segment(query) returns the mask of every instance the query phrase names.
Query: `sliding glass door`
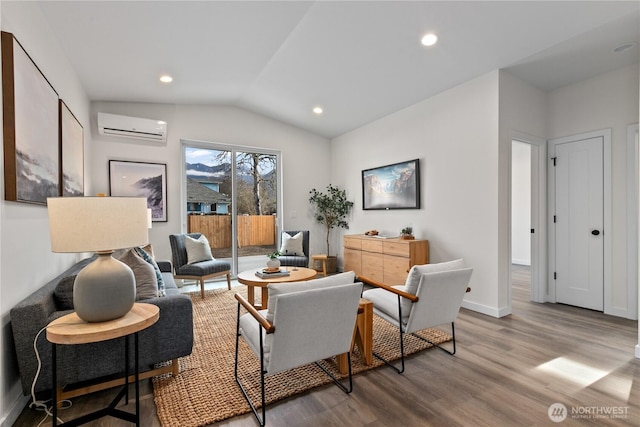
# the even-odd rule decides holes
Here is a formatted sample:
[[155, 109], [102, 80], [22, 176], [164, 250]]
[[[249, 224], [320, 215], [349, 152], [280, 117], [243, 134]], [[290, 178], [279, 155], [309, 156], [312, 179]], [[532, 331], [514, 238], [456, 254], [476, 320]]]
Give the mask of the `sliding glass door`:
[[187, 232], [199, 232], [207, 235], [214, 257], [231, 261], [234, 275], [241, 271], [263, 267], [267, 262], [266, 254], [277, 250], [277, 244], [280, 198], [278, 193], [280, 156], [278, 152], [267, 150], [208, 143], [183, 141], [185, 191], [186, 225]]

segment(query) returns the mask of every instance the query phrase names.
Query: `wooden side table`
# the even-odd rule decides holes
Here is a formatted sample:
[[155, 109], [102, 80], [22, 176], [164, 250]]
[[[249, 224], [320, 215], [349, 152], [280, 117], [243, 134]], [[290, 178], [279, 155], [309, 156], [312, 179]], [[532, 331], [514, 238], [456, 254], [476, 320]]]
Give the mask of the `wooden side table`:
[[[316, 254], [318, 255], [313, 255], [311, 256], [312, 262], [312, 268], [319, 272], [320, 273], [321, 272], [325, 278], [327, 275], [327, 255], [325, 254]], [[318, 267], [315, 266], [318, 265]]]
[[[52, 412], [53, 426], [57, 426], [58, 388], [57, 381], [57, 345], [70, 345], [91, 343], [124, 337], [125, 353], [125, 383], [123, 388], [112, 401], [109, 406], [64, 423], [65, 426], [76, 426], [108, 415], [140, 425], [139, 394], [139, 368], [138, 333], [157, 322], [159, 318], [159, 307], [151, 304], [135, 303], [132, 309], [123, 317], [109, 321], [92, 323], [87, 322], [79, 318], [75, 312], [64, 316], [53, 321], [47, 326], [46, 336], [48, 341], [52, 343], [52, 370], [53, 408]], [[128, 404], [129, 366], [129, 337], [132, 333], [134, 337], [135, 382], [136, 406], [135, 415], [115, 408], [116, 404], [126, 395], [126, 400]]]
[[[357, 346], [362, 357], [364, 363], [368, 366], [372, 365], [373, 359], [372, 343], [373, 337], [373, 302], [361, 297], [358, 309], [358, 313], [353, 333], [351, 348], [352, 353], [354, 346]], [[348, 374], [348, 359], [346, 353], [337, 356], [337, 362], [338, 368], [341, 374]]]

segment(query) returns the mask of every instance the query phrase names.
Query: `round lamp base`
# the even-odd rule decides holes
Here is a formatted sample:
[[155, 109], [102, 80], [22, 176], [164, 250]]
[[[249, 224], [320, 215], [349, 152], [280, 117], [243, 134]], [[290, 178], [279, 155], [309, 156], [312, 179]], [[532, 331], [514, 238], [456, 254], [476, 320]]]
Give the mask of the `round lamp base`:
[[135, 278], [131, 269], [125, 264], [113, 258], [110, 253], [99, 253], [98, 258], [78, 273], [74, 283], [73, 293], [74, 309], [79, 317], [88, 322], [101, 322], [116, 319], [123, 316], [130, 311], [135, 301], [136, 291]]

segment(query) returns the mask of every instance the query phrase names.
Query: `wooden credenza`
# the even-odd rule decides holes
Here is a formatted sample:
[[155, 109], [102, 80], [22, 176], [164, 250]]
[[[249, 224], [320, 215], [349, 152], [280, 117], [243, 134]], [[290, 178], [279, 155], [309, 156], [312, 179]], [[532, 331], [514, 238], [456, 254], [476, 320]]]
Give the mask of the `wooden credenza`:
[[343, 237], [344, 251], [344, 271], [354, 271], [355, 273], [389, 285], [397, 285], [404, 284], [409, 270], [414, 265], [429, 264], [429, 245], [427, 240], [410, 240], [377, 238], [363, 235], [347, 235]]

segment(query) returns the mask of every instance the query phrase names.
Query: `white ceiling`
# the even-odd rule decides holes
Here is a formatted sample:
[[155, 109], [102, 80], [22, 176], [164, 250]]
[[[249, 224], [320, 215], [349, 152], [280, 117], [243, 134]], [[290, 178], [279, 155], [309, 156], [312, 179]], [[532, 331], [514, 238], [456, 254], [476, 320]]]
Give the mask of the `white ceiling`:
[[[327, 137], [335, 137], [487, 72], [502, 68], [546, 91], [639, 61], [639, 48], [615, 55], [610, 50], [623, 43], [640, 41], [640, 3], [604, 1], [502, 1], [494, 2], [472, 1], [251, 1], [117, 1], [43, 1], [39, 4], [92, 101], [222, 104], [242, 107]], [[420, 38], [427, 32], [437, 32], [440, 42], [430, 49], [420, 45]], [[174, 82], [166, 86], [157, 80], [162, 73], [172, 74]], [[320, 104], [326, 113], [319, 117], [310, 110]]]

